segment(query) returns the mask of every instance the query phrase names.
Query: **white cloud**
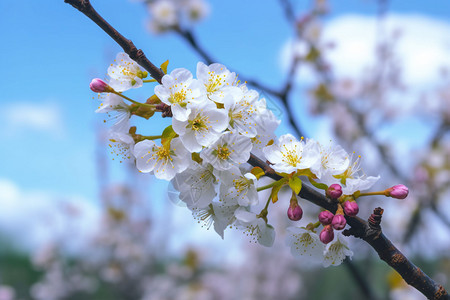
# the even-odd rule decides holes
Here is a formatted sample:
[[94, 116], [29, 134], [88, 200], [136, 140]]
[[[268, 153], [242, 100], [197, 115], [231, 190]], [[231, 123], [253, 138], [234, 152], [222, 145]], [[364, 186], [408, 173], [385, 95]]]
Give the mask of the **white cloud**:
[[13, 242], [27, 249], [35, 249], [55, 240], [64, 241], [69, 251], [74, 250], [82, 245], [92, 233], [92, 228], [96, 228], [99, 218], [99, 208], [95, 205], [87, 200], [77, 196], [66, 195], [62, 196], [43, 191], [24, 191], [12, 181], [4, 178], [0, 178], [0, 232], [11, 238]]
[[39, 103], [15, 102], [6, 106], [1, 114], [4, 124], [2, 124], [3, 132], [11, 134], [17, 134], [17, 132], [27, 131], [36, 132], [46, 132], [58, 137], [62, 136], [64, 133], [64, 124], [60, 107], [56, 104], [52, 103]]
[[[390, 34], [400, 30], [400, 36], [396, 41], [397, 45], [395, 48], [400, 64], [403, 68], [403, 75], [407, 85], [417, 87], [423, 87], [436, 82], [439, 76], [439, 72], [444, 65], [450, 67], [450, 23], [420, 15], [411, 15], [389, 14], [385, 20], [383, 27], [384, 32]], [[379, 25], [376, 16], [344, 15], [328, 22], [324, 25], [322, 38], [324, 42], [334, 42], [335, 48], [327, 51], [327, 60], [331, 62], [335, 74], [339, 77], [346, 77], [357, 78], [363, 74], [364, 70], [374, 62], [375, 47]], [[281, 52], [281, 64], [286, 70], [290, 55], [292, 42], [287, 42]], [[303, 69], [299, 75], [299, 81], [309, 83], [312, 79], [312, 74]]]

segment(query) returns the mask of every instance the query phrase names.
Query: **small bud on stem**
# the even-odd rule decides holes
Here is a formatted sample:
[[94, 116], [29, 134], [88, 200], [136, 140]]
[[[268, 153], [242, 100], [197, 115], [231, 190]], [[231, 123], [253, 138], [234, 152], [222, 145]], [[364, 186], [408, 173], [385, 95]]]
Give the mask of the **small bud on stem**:
[[346, 220], [343, 214], [344, 214], [344, 212], [342, 207], [339, 203], [335, 216], [334, 216], [331, 224], [335, 230], [341, 230], [345, 228], [346, 224]]
[[287, 212], [288, 218], [293, 221], [297, 221], [301, 219], [302, 218], [303, 212], [301, 208], [298, 203], [296, 195], [293, 192], [293, 195], [290, 201], [290, 205]]
[[385, 191], [385, 195], [388, 197], [390, 197], [398, 199], [405, 199], [408, 195], [409, 191], [407, 187], [405, 185], [399, 184], [400, 185], [396, 185], [386, 190]]
[[327, 244], [333, 240], [334, 238], [334, 233], [333, 229], [331, 225], [326, 225], [322, 230], [319, 236], [320, 239], [322, 243]]
[[333, 219], [334, 215], [334, 214], [329, 211], [323, 211], [319, 213], [318, 217], [321, 224], [326, 225], [330, 225]]
[[338, 199], [342, 194], [342, 187], [338, 184], [334, 184], [330, 185], [326, 192], [326, 196], [329, 198], [334, 199]]
[[113, 90], [107, 83], [102, 80], [98, 78], [94, 78], [91, 82], [90, 85], [90, 89], [94, 92], [99, 93], [108, 92], [112, 92]]
[[344, 201], [343, 207], [345, 214], [349, 216], [355, 216], [357, 215], [359, 211], [359, 207], [357, 203], [353, 201], [346, 201], [345, 203]]

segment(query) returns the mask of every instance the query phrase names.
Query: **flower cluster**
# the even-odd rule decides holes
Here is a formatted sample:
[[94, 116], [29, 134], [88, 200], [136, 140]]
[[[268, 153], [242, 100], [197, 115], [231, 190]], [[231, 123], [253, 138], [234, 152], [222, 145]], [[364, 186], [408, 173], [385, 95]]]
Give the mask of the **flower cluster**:
[[[208, 66], [200, 62], [197, 66], [196, 79], [188, 69], [178, 68], [167, 74], [167, 62], [160, 67], [166, 74], [154, 89], [154, 95], [143, 104], [124, 96], [121, 92], [156, 80], [143, 80], [147, 74], [125, 54], [121, 53], [108, 70], [109, 83], [94, 78], [91, 87], [93, 91], [102, 93], [103, 104], [96, 112], [117, 113], [116, 122], [111, 128], [111, 141], [119, 144], [121, 149], [128, 149], [127, 155], [134, 158], [138, 170], [145, 173], [151, 173], [157, 178], [169, 181], [179, 193], [179, 198], [206, 227], [212, 226], [223, 239], [225, 228], [237, 228], [264, 246], [272, 246], [275, 236], [275, 229], [268, 222], [269, 204], [278, 202], [278, 193], [283, 186], [288, 186], [292, 191], [287, 213], [290, 220], [298, 221], [302, 218], [303, 212], [298, 202], [298, 196], [303, 184], [300, 177], [309, 181], [329, 198], [337, 203], [338, 209], [335, 214], [324, 210], [319, 216], [319, 222], [302, 227], [294, 226], [288, 228], [289, 235], [287, 242], [294, 255], [319, 256], [325, 266], [340, 264], [345, 257], [352, 255], [344, 238], [340, 233], [334, 234], [335, 230], [344, 230], [347, 217], [355, 216], [359, 209], [355, 199], [367, 195], [382, 195], [400, 198], [399, 186], [381, 192], [361, 193], [371, 187], [380, 178], [365, 175], [360, 166], [360, 157], [355, 158], [338, 145], [323, 145], [312, 139], [298, 139], [288, 133], [277, 138], [274, 133], [280, 122], [267, 107], [265, 99], [261, 98], [258, 92], [250, 89], [223, 65], [215, 63]], [[136, 133], [136, 127], [130, 127], [129, 118], [134, 115], [148, 119], [156, 112], [161, 112], [162, 116], [171, 117], [171, 124], [159, 135], [145, 136]], [[282, 179], [261, 186], [260, 181], [266, 174], [260, 167], [252, 167], [248, 162], [252, 155], [266, 159], [271, 167]], [[258, 191], [271, 190], [268, 201], [260, 201]], [[322, 225], [324, 230], [318, 236], [315, 229]], [[123, 99], [130, 101], [130, 106]]]

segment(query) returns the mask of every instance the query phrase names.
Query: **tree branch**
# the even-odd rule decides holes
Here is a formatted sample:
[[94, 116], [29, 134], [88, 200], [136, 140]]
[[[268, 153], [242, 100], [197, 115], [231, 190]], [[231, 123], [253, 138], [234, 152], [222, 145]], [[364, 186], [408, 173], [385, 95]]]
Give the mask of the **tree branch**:
[[150, 73], [150, 75], [160, 83], [163, 76], [164, 76], [164, 72], [149, 61], [141, 49], [137, 49], [131, 40], [127, 39], [122, 35], [96, 12], [89, 0], [64, 0], [64, 2], [71, 5], [82, 13], [89, 18], [108, 34], [130, 57]]
[[[175, 32], [179, 34], [179, 36], [187, 42], [192, 48], [207, 64], [211, 64], [217, 62], [217, 60], [213, 59], [209, 53], [202, 47], [200, 45], [197, 39], [191, 31], [187, 30], [183, 30], [179, 28], [176, 28]], [[281, 93], [262, 84], [255, 80], [246, 78], [240, 75], [241, 79], [251, 85], [272, 95], [277, 97], [281, 97]]]
[[[435, 282], [407, 259], [383, 234], [379, 225], [381, 220], [382, 209], [378, 208], [367, 222], [357, 217], [346, 217], [348, 224], [352, 227], [345, 233], [361, 238], [372, 246], [381, 258], [393, 268], [404, 278], [406, 282], [420, 291], [430, 299], [440, 300], [443, 299], [450, 299], [449, 295], [443, 287]], [[89, 0], [63, 0], [70, 4], [91, 19], [118, 43], [128, 55], [150, 73], [153, 78], [160, 82], [164, 74], [161, 70], [151, 63], [146, 57], [142, 50], [138, 50], [131, 41], [127, 39], [120, 34], [99, 15], [90, 4]], [[307, 185], [304, 184], [298, 196], [328, 210], [335, 212], [337, 208], [337, 204]], [[271, 178], [277, 180], [281, 178], [270, 166], [252, 154], [248, 162], [252, 165], [260, 167], [264, 170], [266, 175]]]

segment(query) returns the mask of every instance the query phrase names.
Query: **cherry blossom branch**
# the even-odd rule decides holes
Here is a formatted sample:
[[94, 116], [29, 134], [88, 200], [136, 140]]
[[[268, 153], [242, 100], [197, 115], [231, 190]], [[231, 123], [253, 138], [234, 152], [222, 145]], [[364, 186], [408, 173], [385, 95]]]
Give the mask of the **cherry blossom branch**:
[[[383, 235], [380, 226], [382, 209], [377, 207], [368, 222], [356, 217], [352, 217], [346, 216], [347, 221], [351, 228], [345, 232], [348, 235], [353, 235], [362, 239], [371, 245], [381, 258], [393, 268], [404, 278], [406, 282], [420, 291], [430, 299], [450, 299], [449, 295], [443, 287], [435, 282], [407, 259], [392, 243], [388, 238]], [[137, 62], [153, 76], [160, 83], [164, 73], [149, 61], [142, 50], [137, 50], [132, 41], [125, 38], [103, 19], [94, 9], [88, 0], [63, 0], [70, 4], [91, 19], [118, 43], [129, 56]], [[298, 196], [311, 202], [332, 212], [336, 212], [337, 204], [307, 185], [304, 184]], [[282, 179], [269, 165], [252, 154], [248, 162], [252, 165], [262, 168], [267, 176], [276, 180]]]
[[130, 57], [150, 73], [150, 75], [160, 83], [164, 73], [161, 69], [152, 64], [141, 49], [137, 49], [131, 40], [127, 39], [122, 35], [96, 12], [89, 0], [64, 0], [64, 2], [71, 5], [82, 13], [89, 18], [108, 34]]

